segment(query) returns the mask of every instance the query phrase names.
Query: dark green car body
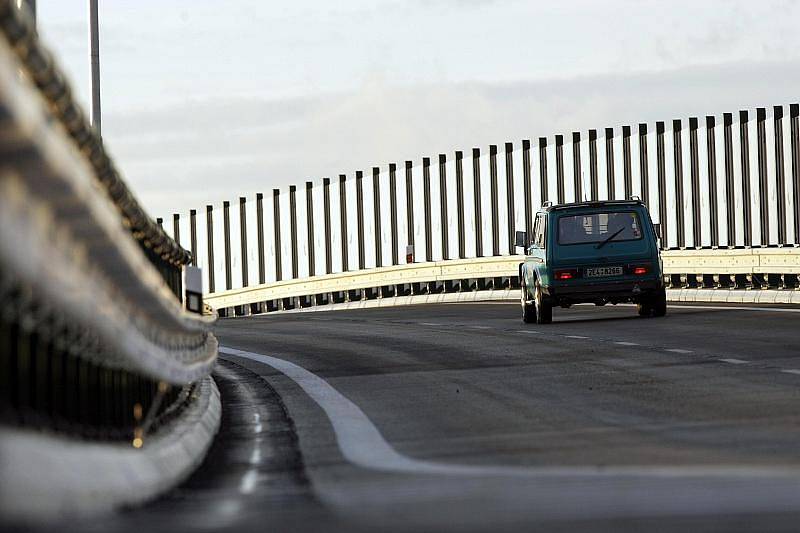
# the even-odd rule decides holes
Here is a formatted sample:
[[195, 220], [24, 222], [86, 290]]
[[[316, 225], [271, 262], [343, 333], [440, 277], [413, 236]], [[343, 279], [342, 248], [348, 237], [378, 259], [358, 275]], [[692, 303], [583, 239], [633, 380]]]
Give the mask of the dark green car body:
[[578, 303], [593, 303], [600, 305], [634, 302], [641, 316], [663, 316], [666, 312], [666, 299], [657, 233], [645, 205], [638, 200], [576, 203], [553, 206], [547, 204], [537, 213], [525, 260], [520, 266], [521, 305], [525, 322], [549, 323], [552, 319], [552, 307], [566, 307]]

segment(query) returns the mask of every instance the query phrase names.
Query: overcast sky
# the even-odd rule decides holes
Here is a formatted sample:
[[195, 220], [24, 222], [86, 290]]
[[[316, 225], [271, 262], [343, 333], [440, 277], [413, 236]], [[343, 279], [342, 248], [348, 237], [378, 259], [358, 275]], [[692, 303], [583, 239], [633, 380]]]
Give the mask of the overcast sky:
[[[100, 0], [103, 137], [128, 181], [153, 216], [161, 216], [284, 185], [427, 156], [559, 133], [797, 102], [800, 85], [800, 7], [796, 1], [625, 1], [378, 0], [273, 2], [238, 0]], [[89, 78], [86, 0], [38, 0], [40, 34], [55, 52], [88, 110]]]

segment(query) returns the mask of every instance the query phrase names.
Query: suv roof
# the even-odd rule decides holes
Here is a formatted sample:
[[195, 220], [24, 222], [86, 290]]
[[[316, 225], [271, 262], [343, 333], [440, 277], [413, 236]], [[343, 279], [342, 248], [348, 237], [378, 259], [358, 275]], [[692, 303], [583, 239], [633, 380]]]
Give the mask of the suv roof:
[[644, 206], [643, 202], [637, 198], [627, 200], [615, 200], [593, 201], [578, 202], [561, 204], [554, 205], [548, 202], [544, 203], [541, 208], [541, 211], [550, 212], [560, 210], [589, 207], [599, 207], [634, 206]]

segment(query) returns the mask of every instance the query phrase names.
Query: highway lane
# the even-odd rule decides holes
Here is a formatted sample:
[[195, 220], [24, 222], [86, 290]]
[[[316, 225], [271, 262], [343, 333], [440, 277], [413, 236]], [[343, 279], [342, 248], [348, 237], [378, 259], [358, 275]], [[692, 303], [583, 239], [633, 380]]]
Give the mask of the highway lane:
[[[555, 311], [555, 323], [546, 326], [521, 324], [517, 304], [486, 303], [274, 315], [220, 320], [216, 332], [223, 348], [220, 374], [224, 412], [255, 428], [251, 412], [265, 401], [279, 404], [285, 416], [268, 416], [270, 431], [294, 436], [260, 452], [273, 459], [269, 467], [252, 469], [252, 436], [219, 446], [196, 476], [195, 485], [226, 485], [210, 493], [237, 509], [220, 528], [245, 529], [275, 525], [278, 529], [415, 531], [422, 530], [646, 530], [793, 531], [800, 518], [800, 372], [798, 313], [775, 310], [743, 310], [673, 306], [665, 319], [640, 319], [631, 306], [600, 308], [581, 306]], [[158, 507], [174, 512], [174, 500], [132, 513], [123, 524], [152, 524]], [[189, 506], [193, 514], [219, 516], [219, 505]], [[220, 468], [234, 456], [237, 469]]]

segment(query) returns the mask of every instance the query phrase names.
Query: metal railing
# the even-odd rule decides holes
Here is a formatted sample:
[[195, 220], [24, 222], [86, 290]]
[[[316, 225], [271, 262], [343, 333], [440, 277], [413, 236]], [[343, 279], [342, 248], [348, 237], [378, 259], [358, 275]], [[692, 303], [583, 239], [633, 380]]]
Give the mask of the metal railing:
[[88, 438], [128, 439], [139, 448], [145, 436], [178, 412], [190, 399], [196, 382], [208, 375], [215, 362], [217, 343], [210, 330], [214, 317], [188, 312], [184, 305], [184, 270], [193, 258], [146, 214], [123, 180], [101, 139], [89, 125], [50, 53], [41, 45], [30, 21], [12, 0], [1, 0], [0, 5], [0, 217], [0, 423], [45, 428]]

